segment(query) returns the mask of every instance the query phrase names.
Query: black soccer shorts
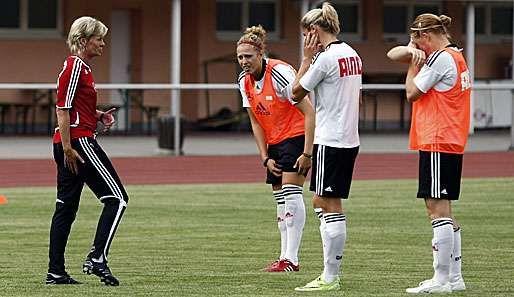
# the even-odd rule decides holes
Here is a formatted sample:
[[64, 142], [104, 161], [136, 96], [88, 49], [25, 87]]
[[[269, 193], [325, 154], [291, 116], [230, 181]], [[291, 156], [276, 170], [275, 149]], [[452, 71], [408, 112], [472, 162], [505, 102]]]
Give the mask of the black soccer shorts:
[[[279, 143], [272, 145], [268, 145], [268, 157], [274, 160], [281, 168], [283, 172], [296, 172], [299, 170], [293, 167], [300, 155], [302, 155], [304, 148], [304, 143], [305, 139], [304, 135], [301, 135], [286, 139]], [[278, 177], [274, 175], [267, 169], [267, 174], [266, 183], [268, 184], [277, 185], [282, 184], [282, 177], [280, 176]]]
[[461, 179], [463, 155], [461, 154], [454, 154], [439, 152], [435, 152], [419, 151], [419, 180], [417, 198], [431, 198], [453, 200], [459, 200]]
[[339, 148], [316, 144], [315, 143], [313, 153], [313, 162], [310, 187], [310, 191], [314, 192], [320, 197], [348, 199], [355, 161], [360, 147], [348, 148]]

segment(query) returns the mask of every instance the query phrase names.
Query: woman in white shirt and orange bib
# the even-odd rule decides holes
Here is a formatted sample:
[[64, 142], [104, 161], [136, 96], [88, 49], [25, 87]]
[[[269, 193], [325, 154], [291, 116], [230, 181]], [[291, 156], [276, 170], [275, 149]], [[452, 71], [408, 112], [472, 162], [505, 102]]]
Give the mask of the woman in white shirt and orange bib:
[[452, 19], [444, 15], [422, 14], [417, 17], [411, 26], [411, 41], [408, 46], [399, 46], [392, 49], [387, 54], [390, 59], [409, 63], [406, 81], [407, 100], [413, 104], [409, 149], [419, 150], [419, 184], [417, 197], [424, 199], [433, 229], [433, 237], [432, 242], [434, 274], [432, 278], [422, 282], [416, 287], [406, 289], [407, 293], [445, 293], [466, 290], [461, 271], [461, 246], [460, 227], [456, 222], [452, 214], [451, 201], [459, 200], [463, 154], [467, 139], [470, 120], [470, 95], [471, 87], [468, 69], [461, 50], [451, 43], [448, 29]]
[[266, 184], [272, 184], [273, 194], [277, 204], [277, 219], [281, 237], [281, 252], [279, 258], [269, 266], [262, 270], [268, 272], [290, 272], [299, 270], [299, 263], [298, 254], [305, 222], [305, 208], [303, 198], [303, 186], [307, 173], [311, 166], [312, 150], [312, 142], [314, 131], [314, 111], [309, 100], [299, 103], [292, 101], [292, 83], [295, 77], [295, 70], [288, 64], [282, 61], [264, 57], [266, 31], [260, 26], [254, 26], [246, 30], [244, 34], [237, 43], [237, 59], [243, 70], [239, 77], [239, 85], [243, 103], [243, 107], [247, 109], [256, 143], [264, 166], [267, 170]]

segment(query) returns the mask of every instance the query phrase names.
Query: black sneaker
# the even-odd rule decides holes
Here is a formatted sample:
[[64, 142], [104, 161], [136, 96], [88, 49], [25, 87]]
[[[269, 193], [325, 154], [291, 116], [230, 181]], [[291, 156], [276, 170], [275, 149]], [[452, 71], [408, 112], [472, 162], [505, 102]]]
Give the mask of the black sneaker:
[[71, 285], [75, 284], [79, 284], [81, 283], [77, 281], [72, 278], [66, 273], [63, 275], [59, 275], [51, 273], [48, 273], [46, 279], [46, 284], [59, 285], [66, 285], [71, 284]]
[[115, 286], [119, 286], [119, 281], [113, 276], [108, 266], [107, 267], [107, 262], [100, 262], [102, 263], [95, 262], [88, 256], [85, 261], [83, 265], [83, 272], [89, 274], [93, 274], [99, 277], [101, 282], [105, 283], [105, 285]]

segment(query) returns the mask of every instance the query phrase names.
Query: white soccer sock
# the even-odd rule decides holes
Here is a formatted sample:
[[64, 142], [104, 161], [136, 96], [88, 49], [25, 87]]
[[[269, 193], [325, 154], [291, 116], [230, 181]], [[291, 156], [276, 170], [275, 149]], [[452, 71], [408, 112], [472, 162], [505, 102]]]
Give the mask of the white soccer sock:
[[324, 240], [324, 271], [323, 273], [325, 282], [330, 283], [334, 281], [338, 277], [342, 260], [346, 238], [346, 216], [341, 213], [324, 213], [323, 218], [325, 223], [324, 236], [322, 234], [322, 240]]
[[433, 236], [432, 242], [433, 258], [434, 275], [433, 279], [442, 284], [445, 284], [449, 282], [449, 278], [451, 258], [451, 254], [453, 250], [453, 243], [454, 239], [453, 230], [453, 222], [451, 218], [440, 218], [432, 220]]
[[273, 195], [276, 201], [277, 205], [277, 220], [278, 228], [280, 232], [281, 242], [281, 250], [279, 258], [280, 260], [285, 259], [285, 257], [287, 246], [287, 235], [285, 219], [285, 201], [284, 197], [283, 192], [282, 190], [275, 190], [277, 191], [273, 191]]
[[325, 222], [323, 218], [323, 212], [322, 208], [314, 208], [314, 210], [316, 214], [320, 221], [320, 225], [319, 228], [322, 241], [323, 251], [323, 259], [325, 259], [326, 251], [326, 240], [325, 238], [326, 234], [325, 229], [326, 231], [326, 226]]
[[282, 188], [285, 199], [285, 217], [287, 233], [287, 246], [285, 258], [292, 262], [294, 265], [298, 265], [298, 253], [302, 237], [304, 225], [305, 225], [305, 207], [303, 197], [303, 187], [291, 184], [284, 184]]
[[461, 231], [460, 226], [458, 229], [454, 230], [453, 235], [454, 240], [454, 244], [451, 262], [450, 269], [450, 279], [451, 283], [456, 281], [462, 277], [461, 266], [461, 261], [462, 257], [461, 250]]

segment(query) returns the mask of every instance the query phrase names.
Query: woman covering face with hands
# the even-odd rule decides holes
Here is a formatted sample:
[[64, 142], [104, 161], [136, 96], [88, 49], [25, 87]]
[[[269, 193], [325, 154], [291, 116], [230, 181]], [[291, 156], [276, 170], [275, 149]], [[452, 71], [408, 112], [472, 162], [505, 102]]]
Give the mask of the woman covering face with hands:
[[468, 68], [460, 49], [450, 41], [448, 30], [452, 19], [444, 15], [423, 14], [416, 17], [411, 27], [411, 42], [406, 46], [399, 46], [390, 50], [387, 55], [391, 60], [409, 63], [405, 86], [408, 101], [412, 103], [412, 115], [409, 145], [410, 149], [419, 151], [419, 181], [417, 197], [424, 200], [433, 231], [432, 243], [434, 276], [420, 283], [417, 287], [407, 289], [407, 293], [443, 293], [466, 290], [461, 271], [461, 237], [460, 228], [452, 214], [452, 201], [459, 200], [463, 155], [468, 133], [470, 117], [470, 93], [471, 87]]
[[322, 8], [313, 9], [302, 18], [301, 23], [305, 38], [303, 60], [295, 79], [293, 90], [293, 99], [300, 102], [308, 92], [313, 103], [316, 114], [316, 122], [310, 190], [314, 192], [313, 207], [320, 220], [320, 229], [323, 247], [324, 269], [320, 276], [303, 286], [295, 289], [298, 291], [327, 291], [340, 289], [339, 275], [346, 238], [346, 218], [341, 201], [348, 198], [352, 179], [354, 165], [360, 146], [358, 131], [359, 105], [362, 81], [362, 62], [358, 54], [352, 47], [338, 39], [339, 29], [339, 19], [336, 11], [329, 3], [323, 3]]
[[399, 46], [392, 49], [388, 52], [387, 56], [392, 60], [405, 63], [411, 63], [420, 67], [425, 63], [426, 57], [426, 53], [422, 50], [418, 49], [414, 41], [411, 39], [407, 46]]

